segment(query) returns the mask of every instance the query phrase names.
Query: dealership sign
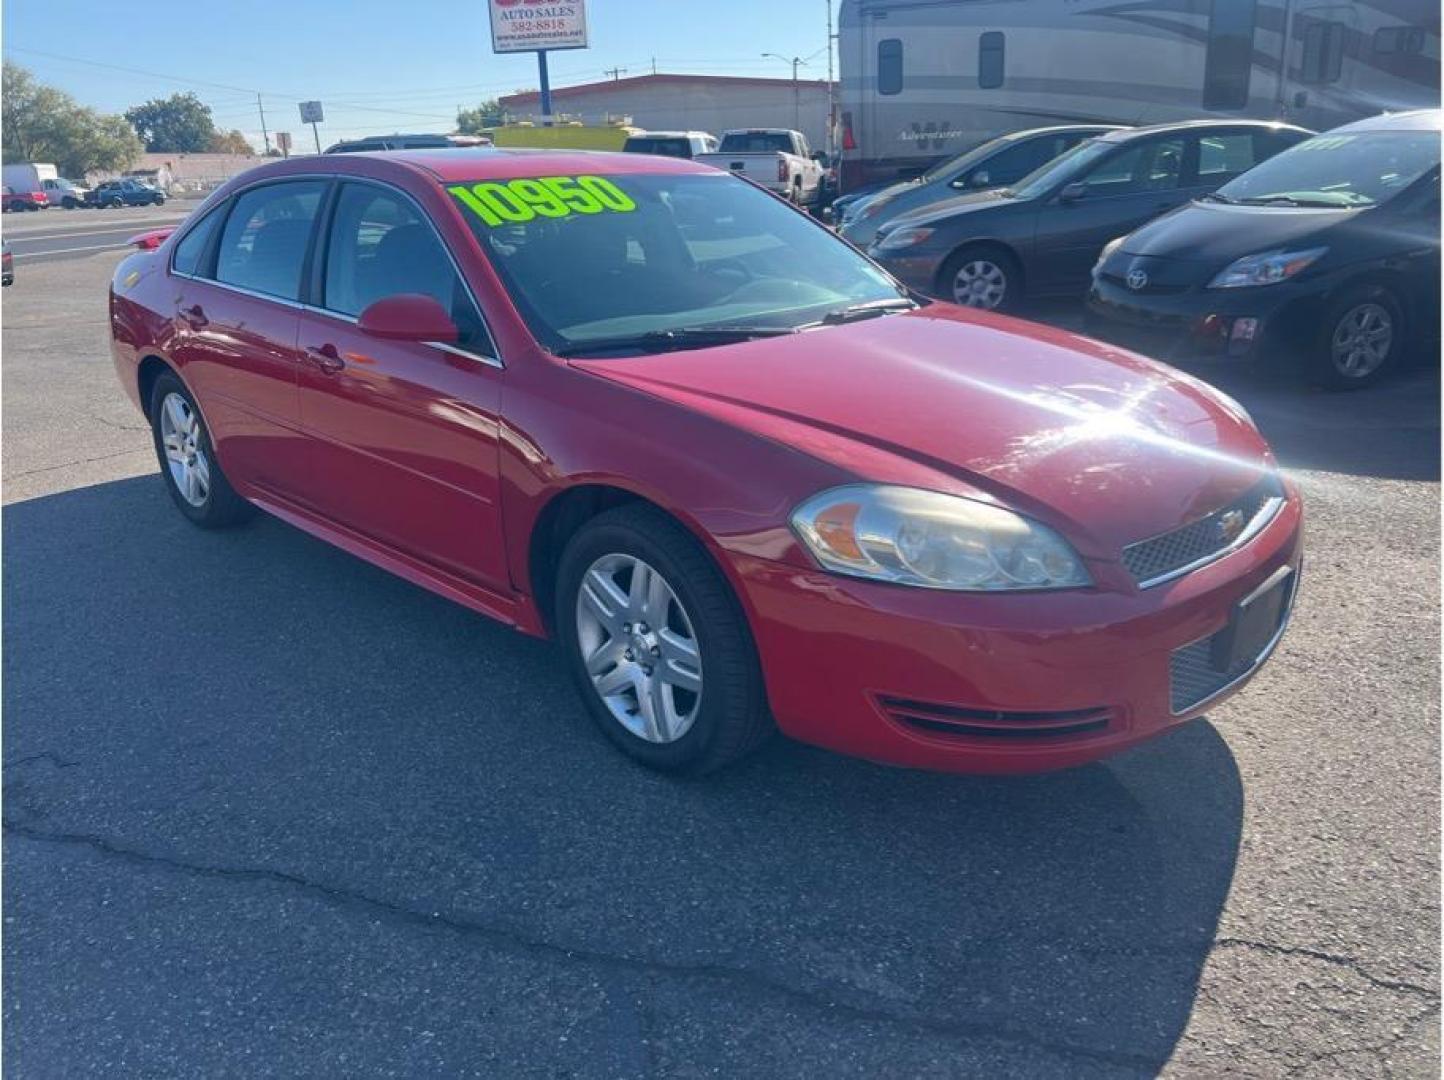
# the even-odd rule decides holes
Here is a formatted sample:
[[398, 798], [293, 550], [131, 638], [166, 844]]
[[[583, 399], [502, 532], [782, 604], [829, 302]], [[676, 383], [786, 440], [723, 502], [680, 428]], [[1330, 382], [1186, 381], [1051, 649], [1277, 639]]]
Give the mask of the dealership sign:
[[498, 53], [584, 48], [588, 47], [584, 0], [554, 0], [550, 3], [533, 0], [489, 0], [493, 50]]

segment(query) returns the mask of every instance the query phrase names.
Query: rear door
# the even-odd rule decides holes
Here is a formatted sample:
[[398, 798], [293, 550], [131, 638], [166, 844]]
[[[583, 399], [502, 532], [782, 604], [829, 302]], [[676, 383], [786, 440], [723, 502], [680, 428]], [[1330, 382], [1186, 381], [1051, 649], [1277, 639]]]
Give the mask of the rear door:
[[[498, 489], [498, 415], [502, 370], [475, 303], [441, 239], [421, 208], [401, 190], [374, 182], [346, 180], [337, 189], [312, 276], [311, 306], [300, 315], [300, 411], [308, 442], [303, 496], [307, 503], [332, 521], [445, 573], [501, 592], [509, 586], [501, 537]], [[463, 334], [456, 347], [377, 339], [360, 332], [355, 320], [370, 303], [404, 292], [431, 296], [449, 310]]]
[[1056, 194], [1039, 210], [1030, 288], [1040, 292], [1071, 292], [1085, 287], [1090, 269], [1106, 242], [1185, 202], [1189, 196], [1184, 184], [1189, 137], [1181, 132], [1130, 141], [1098, 162], [1079, 181], [1084, 185], [1082, 197], [1065, 202]]
[[297, 384], [299, 357], [296, 347], [301, 283], [311, 237], [326, 182], [309, 179], [267, 182], [248, 189], [208, 214], [182, 238], [174, 251], [171, 272], [176, 287], [172, 357], [198, 401], [227, 475], [237, 482], [288, 495], [298, 490], [301, 446]]

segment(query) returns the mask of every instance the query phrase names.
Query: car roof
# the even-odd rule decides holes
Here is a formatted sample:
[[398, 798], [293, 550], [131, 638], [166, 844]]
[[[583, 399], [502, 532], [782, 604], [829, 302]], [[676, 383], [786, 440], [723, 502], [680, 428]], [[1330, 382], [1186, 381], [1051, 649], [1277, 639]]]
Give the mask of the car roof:
[[600, 151], [476, 147], [444, 149], [417, 149], [347, 155], [353, 159], [374, 158], [393, 162], [400, 161], [426, 171], [442, 183], [470, 180], [509, 179], [551, 175], [564, 176], [592, 173], [622, 174], [663, 173], [716, 173], [713, 168], [684, 159]]
[[1290, 131], [1305, 134], [1314, 134], [1310, 130], [1282, 122], [1241, 119], [1201, 119], [1180, 122], [1121, 129], [1099, 136], [1098, 141], [1109, 143], [1122, 143], [1138, 138], [1164, 133], [1216, 129], [1253, 129], [1263, 131]]
[[709, 133], [701, 131], [653, 131], [649, 130], [631, 134], [627, 138], [680, 138], [703, 137], [712, 137]]
[[1444, 124], [1444, 111], [1437, 109], [1420, 109], [1391, 113], [1386, 113], [1331, 129], [1334, 132], [1387, 131], [1440, 131]]

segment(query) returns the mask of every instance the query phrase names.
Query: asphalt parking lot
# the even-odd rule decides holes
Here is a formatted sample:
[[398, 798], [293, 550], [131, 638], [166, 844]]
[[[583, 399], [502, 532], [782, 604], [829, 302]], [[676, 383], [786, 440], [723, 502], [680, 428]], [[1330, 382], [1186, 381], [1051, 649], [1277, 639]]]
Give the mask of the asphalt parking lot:
[[264, 517], [227, 534], [196, 531], [172, 509], [156, 473], [147, 431], [116, 385], [106, 348], [105, 283], [119, 256], [106, 250], [26, 258], [7, 216], [19, 281], [3, 293], [4, 1053], [14, 1076], [376, 1075], [381, 1076], [1435, 1076], [1439, 1067], [1439, 380], [1428, 365], [1377, 389], [1333, 398], [1237, 372], [1220, 381], [1250, 409], [1307, 495], [1309, 556], [1298, 610], [1279, 654], [1248, 690], [1205, 719], [1109, 762], [1042, 778], [980, 779], [891, 770], [778, 740], [741, 766], [702, 782], [666, 780], [628, 764], [589, 725], [550, 646], [517, 635]]

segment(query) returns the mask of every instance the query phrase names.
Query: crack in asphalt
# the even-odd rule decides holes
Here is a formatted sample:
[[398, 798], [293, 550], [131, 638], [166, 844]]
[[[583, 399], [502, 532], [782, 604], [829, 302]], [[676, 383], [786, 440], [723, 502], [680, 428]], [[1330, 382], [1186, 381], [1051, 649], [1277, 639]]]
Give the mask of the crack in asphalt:
[[47, 832], [7, 820], [1, 823], [7, 835], [40, 843], [86, 848], [110, 858], [163, 868], [198, 877], [270, 883], [298, 889], [332, 903], [361, 908], [407, 925], [446, 930], [463, 937], [484, 940], [503, 948], [553, 961], [584, 962], [606, 970], [712, 981], [752, 996], [762, 992], [792, 1004], [855, 1021], [893, 1025], [912, 1032], [965, 1041], [989, 1040], [1034, 1048], [1064, 1058], [1088, 1060], [1100, 1065], [1154, 1072], [1159, 1064], [1156, 1055], [1121, 1052], [1040, 1037], [1032, 1032], [998, 1026], [950, 1022], [849, 1003], [836, 995], [805, 990], [750, 968], [713, 963], [688, 964], [563, 945], [534, 937], [513, 929], [435, 912], [427, 914], [392, 902], [315, 881], [284, 871], [260, 868], [241, 868], [195, 863], [120, 846], [102, 837], [79, 833]]
[[1440, 995], [1436, 990], [1405, 981], [1384, 978], [1373, 974], [1353, 958], [1306, 947], [1281, 945], [1238, 938], [1220, 938], [1215, 941], [1214, 947], [1218, 949], [1238, 947], [1283, 956], [1302, 957], [1344, 967], [1377, 988], [1418, 995], [1438, 1005]]
[[150, 448], [138, 447], [111, 453], [61, 463], [6, 475], [5, 480], [9, 482], [22, 478], [72, 467], [139, 453], [151, 453]]
[[66, 768], [76, 766], [81, 762], [67, 760], [50, 751], [43, 751], [4, 762], [0, 768], [8, 769], [39, 761], [48, 761], [57, 768]]

